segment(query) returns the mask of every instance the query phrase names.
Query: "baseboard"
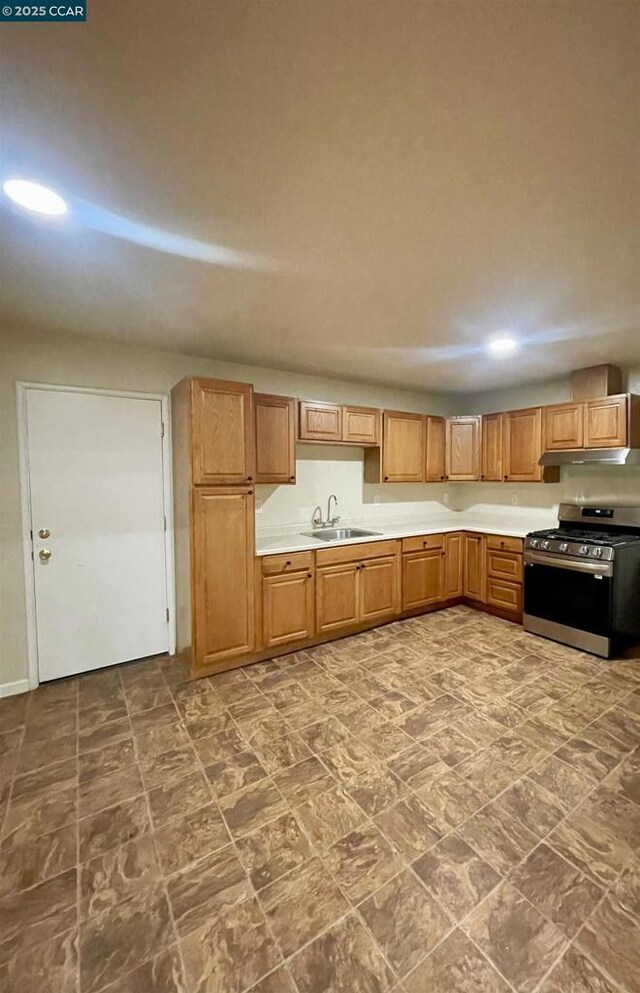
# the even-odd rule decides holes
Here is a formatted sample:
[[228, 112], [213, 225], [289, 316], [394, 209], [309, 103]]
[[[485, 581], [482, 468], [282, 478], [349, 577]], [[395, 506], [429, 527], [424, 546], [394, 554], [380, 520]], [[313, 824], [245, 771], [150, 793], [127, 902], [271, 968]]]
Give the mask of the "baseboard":
[[0, 684], [0, 698], [24, 693], [29, 691], [30, 687], [27, 679], [3, 684]]

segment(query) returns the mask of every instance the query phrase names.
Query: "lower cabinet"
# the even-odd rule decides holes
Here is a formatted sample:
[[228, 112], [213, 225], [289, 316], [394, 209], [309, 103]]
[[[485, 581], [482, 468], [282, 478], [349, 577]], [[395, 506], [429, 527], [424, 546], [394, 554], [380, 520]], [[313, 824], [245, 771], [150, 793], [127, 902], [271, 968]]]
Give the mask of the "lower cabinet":
[[413, 552], [404, 552], [402, 558], [402, 610], [409, 610], [436, 603], [444, 598], [445, 551], [443, 547], [435, 547]]
[[263, 643], [265, 647], [275, 646], [292, 641], [298, 641], [312, 638], [314, 633], [314, 579], [312, 571], [262, 577], [262, 588]]
[[339, 563], [318, 567], [316, 573], [316, 632], [321, 633], [372, 621], [383, 621], [397, 615], [400, 610], [400, 584], [398, 554]]
[[316, 632], [324, 632], [343, 627], [357, 624], [359, 611], [358, 592], [359, 569], [356, 562], [338, 564], [318, 569], [316, 573]]
[[520, 615], [522, 611], [523, 571], [523, 545], [521, 539], [486, 536], [486, 604], [513, 615]]
[[522, 584], [504, 581], [488, 576], [486, 586], [486, 604], [514, 614], [521, 614], [522, 610]]
[[444, 544], [444, 572], [443, 599], [462, 598], [464, 589], [464, 534], [460, 532], [453, 532], [445, 535]]
[[463, 569], [464, 578], [463, 587], [463, 594], [465, 598], [481, 602], [485, 602], [485, 535], [466, 533], [462, 536], [464, 540], [463, 551], [464, 564]]
[[383, 620], [397, 614], [400, 609], [400, 596], [398, 562], [397, 555], [365, 561], [359, 563], [358, 590], [359, 605], [358, 618], [359, 622], [364, 622], [376, 619]]

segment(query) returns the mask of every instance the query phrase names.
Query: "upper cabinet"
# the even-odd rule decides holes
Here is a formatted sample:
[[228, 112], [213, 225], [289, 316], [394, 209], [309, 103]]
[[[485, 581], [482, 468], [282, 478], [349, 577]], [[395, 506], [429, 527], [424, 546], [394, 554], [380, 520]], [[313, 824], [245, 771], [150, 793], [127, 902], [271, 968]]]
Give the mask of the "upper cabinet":
[[477, 416], [449, 417], [446, 423], [446, 477], [451, 480], [476, 480], [480, 478], [480, 462], [481, 418]]
[[628, 405], [629, 401], [626, 395], [604, 397], [600, 399], [587, 401], [584, 405], [585, 411], [585, 431], [584, 446], [588, 448], [612, 448], [625, 446], [629, 443], [628, 420]]
[[312, 401], [299, 401], [300, 418], [299, 437], [302, 440], [338, 442], [342, 441], [342, 406], [334, 404]]
[[506, 412], [504, 416], [503, 449], [503, 478], [508, 481], [518, 482], [539, 481], [543, 478], [542, 469], [538, 464], [542, 453], [542, 408], [538, 407]]
[[292, 398], [263, 394], [254, 394], [256, 453], [256, 482], [282, 484], [294, 484], [296, 479], [296, 425], [297, 401]]
[[379, 445], [381, 430], [381, 410], [374, 408], [351, 406], [344, 406], [342, 414], [342, 441], [351, 443], [365, 445]]
[[252, 482], [254, 475], [254, 462], [253, 391], [252, 386], [248, 384], [208, 379], [192, 379], [187, 381], [191, 442], [190, 449], [192, 468], [192, 482], [197, 485], [239, 485]]
[[545, 439], [544, 446], [545, 450], [568, 450], [582, 448], [584, 444], [584, 423], [585, 405], [579, 401], [548, 406], [544, 410], [544, 429]]
[[383, 432], [381, 477], [383, 482], [422, 482], [424, 478], [425, 418], [420, 414], [391, 411], [383, 411]]
[[443, 481], [446, 475], [445, 452], [446, 421], [443, 417], [426, 416], [426, 425], [425, 458], [424, 477], [425, 481]]
[[481, 479], [485, 481], [503, 481], [503, 413], [487, 414], [482, 416], [482, 466]]

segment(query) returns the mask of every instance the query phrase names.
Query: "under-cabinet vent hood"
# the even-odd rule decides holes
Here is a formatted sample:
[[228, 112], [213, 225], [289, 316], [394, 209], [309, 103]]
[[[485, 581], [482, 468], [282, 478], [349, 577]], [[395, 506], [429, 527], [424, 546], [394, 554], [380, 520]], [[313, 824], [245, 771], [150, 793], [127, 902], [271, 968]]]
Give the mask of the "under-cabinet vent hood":
[[557, 451], [548, 451], [543, 454], [539, 461], [540, 466], [578, 465], [585, 464], [589, 465], [598, 464], [613, 466], [618, 465], [640, 465], [640, 449], [624, 447], [607, 449], [584, 449]]

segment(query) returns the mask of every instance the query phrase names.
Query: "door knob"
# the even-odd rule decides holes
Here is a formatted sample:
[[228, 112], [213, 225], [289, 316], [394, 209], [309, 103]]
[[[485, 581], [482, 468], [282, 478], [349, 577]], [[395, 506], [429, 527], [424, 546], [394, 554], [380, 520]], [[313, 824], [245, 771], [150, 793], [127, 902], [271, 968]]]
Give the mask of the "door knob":
[[52, 554], [51, 550], [45, 548], [40, 550], [39, 557], [42, 562], [45, 562], [49, 560]]
[[51, 534], [50, 530], [46, 528], [43, 528], [38, 531], [38, 535], [41, 539], [45, 539], [49, 538]]

